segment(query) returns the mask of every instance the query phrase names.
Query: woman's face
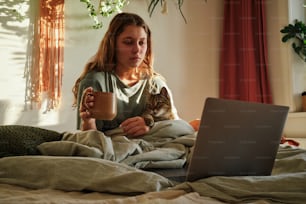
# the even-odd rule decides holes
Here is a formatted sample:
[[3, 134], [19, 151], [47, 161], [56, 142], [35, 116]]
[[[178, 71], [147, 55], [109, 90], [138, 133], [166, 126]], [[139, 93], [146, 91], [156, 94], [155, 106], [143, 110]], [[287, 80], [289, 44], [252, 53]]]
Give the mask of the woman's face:
[[142, 27], [133, 25], [128, 25], [130, 26], [125, 27], [124, 31], [117, 37], [116, 42], [116, 51], [117, 69], [118, 67], [125, 68], [135, 68], [140, 66], [142, 62], [145, 57], [147, 49], [147, 34], [145, 31]]

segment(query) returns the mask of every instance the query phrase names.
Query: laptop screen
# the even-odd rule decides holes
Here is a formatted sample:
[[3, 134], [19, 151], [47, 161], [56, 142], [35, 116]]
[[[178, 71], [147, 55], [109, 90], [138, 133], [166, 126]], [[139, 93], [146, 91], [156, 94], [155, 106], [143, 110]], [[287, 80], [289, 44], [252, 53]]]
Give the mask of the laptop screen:
[[234, 176], [257, 175], [270, 175], [272, 170], [275, 158], [279, 145], [283, 129], [289, 109], [287, 106], [283, 106], [259, 103], [213, 98], [207, 98], [205, 102], [202, 114], [200, 127], [198, 133], [194, 149], [193, 155], [190, 162], [187, 174], [187, 180], [190, 181], [211, 176]]

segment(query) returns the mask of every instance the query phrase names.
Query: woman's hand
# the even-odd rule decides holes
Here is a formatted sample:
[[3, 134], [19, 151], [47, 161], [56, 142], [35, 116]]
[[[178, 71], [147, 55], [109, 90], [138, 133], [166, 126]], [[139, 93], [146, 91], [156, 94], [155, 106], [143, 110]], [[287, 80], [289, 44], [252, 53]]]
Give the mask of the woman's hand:
[[150, 127], [146, 125], [144, 120], [142, 117], [138, 116], [130, 118], [129, 118], [122, 122], [120, 126], [127, 135], [127, 136], [134, 137], [138, 137], [143, 135], [150, 131]]
[[97, 129], [96, 128], [95, 120], [91, 115], [91, 113], [87, 109], [93, 107], [94, 103], [93, 88], [91, 87], [89, 87], [83, 90], [82, 97], [79, 109], [79, 114], [82, 121], [81, 126], [81, 130]]

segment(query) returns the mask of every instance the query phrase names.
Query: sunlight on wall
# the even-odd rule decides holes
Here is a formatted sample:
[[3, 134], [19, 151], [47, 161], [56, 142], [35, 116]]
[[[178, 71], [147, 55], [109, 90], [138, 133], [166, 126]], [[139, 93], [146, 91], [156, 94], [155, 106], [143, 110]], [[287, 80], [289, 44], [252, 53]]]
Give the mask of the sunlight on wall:
[[1, 108], [3, 115], [0, 122], [5, 124], [8, 123], [15, 123], [18, 118], [19, 114], [23, 108], [23, 104], [19, 102], [24, 101], [24, 92], [21, 92], [21, 90], [25, 90], [25, 80], [23, 77], [24, 66], [26, 57], [26, 35], [25, 30], [29, 22], [25, 21], [21, 23], [1, 22], [2, 31], [0, 34], [0, 43], [1, 47], [0, 58], [2, 59], [0, 62], [1, 75], [0, 76], [1, 98]]
[[[0, 79], [0, 85], [1, 89], [0, 98], [0, 106], [1, 112], [0, 121], [0, 125], [6, 125], [15, 124], [39, 126], [48, 125], [54, 125], [58, 123], [58, 112], [51, 112], [45, 115], [44, 112], [46, 104], [43, 105], [41, 110], [33, 109], [25, 106], [25, 96], [26, 82], [24, 73], [27, 57], [28, 29], [30, 21], [30, 16], [26, 17], [22, 22], [17, 22], [14, 16], [9, 15], [8, 10], [8, 6], [4, 2], [0, 7], [1, 14], [0, 27], [0, 46], [1, 50], [0, 55], [0, 72], [1, 70]], [[29, 8], [29, 4], [20, 4], [11, 5], [15, 2], [9, 2], [11, 7], [13, 8], [20, 9], [21, 13], [25, 14]], [[31, 9], [37, 9], [35, 2], [31, 1], [31, 6], [35, 6]], [[6, 16], [2, 15], [8, 13]]]

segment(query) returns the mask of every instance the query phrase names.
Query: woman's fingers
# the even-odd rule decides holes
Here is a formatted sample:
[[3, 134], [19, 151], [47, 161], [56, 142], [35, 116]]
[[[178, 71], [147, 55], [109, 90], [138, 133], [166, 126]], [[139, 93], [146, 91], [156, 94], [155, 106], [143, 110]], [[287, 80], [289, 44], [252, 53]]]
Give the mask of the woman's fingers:
[[136, 117], [129, 118], [122, 122], [121, 125], [127, 127], [131, 126], [132, 124], [132, 127], [134, 123], [135, 124], [141, 123], [141, 117], [136, 116]]
[[94, 106], [94, 97], [92, 93], [93, 93], [93, 88], [91, 87], [87, 87], [89, 88], [84, 89], [82, 94], [82, 98], [80, 106], [80, 117], [84, 119], [92, 117], [89, 111], [87, 110]]
[[90, 107], [92, 107], [94, 103], [94, 97], [92, 93], [93, 93], [93, 88], [91, 87], [87, 87], [89, 88], [84, 89], [82, 95], [82, 99], [80, 109], [80, 111], [84, 111]]
[[149, 131], [149, 128], [145, 123], [144, 119], [142, 117], [136, 116], [138, 117], [133, 117], [128, 119], [121, 123], [121, 127], [125, 133], [129, 136], [135, 137], [144, 135], [145, 134]]
[[86, 97], [85, 104], [86, 102], [86, 107], [89, 108], [93, 107], [94, 105], [94, 96], [90, 93], [88, 93]]
[[80, 117], [84, 119], [86, 118], [90, 118], [91, 116], [90, 112], [85, 110], [80, 112]]
[[133, 127], [127, 131], [127, 135], [129, 136], [136, 137], [141, 136], [147, 133], [149, 129], [149, 127], [145, 126], [136, 126], [134, 127]]

